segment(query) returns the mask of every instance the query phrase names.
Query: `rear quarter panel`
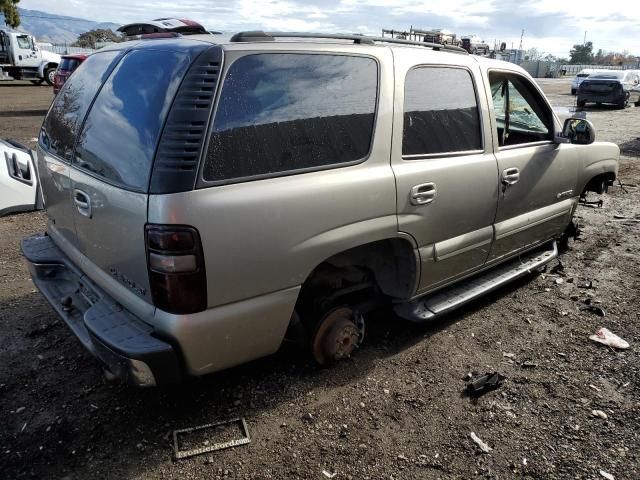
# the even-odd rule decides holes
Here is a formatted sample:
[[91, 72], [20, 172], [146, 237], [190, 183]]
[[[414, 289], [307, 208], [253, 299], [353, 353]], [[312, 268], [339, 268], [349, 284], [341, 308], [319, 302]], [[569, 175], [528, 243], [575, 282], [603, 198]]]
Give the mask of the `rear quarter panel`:
[[[198, 229], [202, 240], [207, 274], [208, 304], [213, 307], [300, 285], [317, 265], [334, 254], [365, 243], [397, 236], [396, 201], [395, 183], [390, 164], [390, 147], [393, 100], [393, 73], [391, 53], [387, 48], [361, 46], [357, 53], [374, 56], [379, 62], [379, 87], [377, 115], [371, 152], [364, 162], [351, 166], [199, 189], [191, 192], [150, 196], [148, 221], [152, 223], [192, 225]], [[321, 53], [342, 52], [354, 53], [353, 48], [326, 46]], [[309, 51], [309, 46], [291, 45], [281, 52]], [[230, 65], [226, 62], [224, 73]]]

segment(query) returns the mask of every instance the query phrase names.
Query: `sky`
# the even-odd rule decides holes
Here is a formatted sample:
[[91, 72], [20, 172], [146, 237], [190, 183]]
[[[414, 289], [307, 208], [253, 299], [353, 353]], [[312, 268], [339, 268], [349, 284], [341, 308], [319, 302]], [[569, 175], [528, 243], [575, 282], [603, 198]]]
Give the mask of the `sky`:
[[404, 30], [412, 26], [425, 29], [440, 28], [451, 30], [461, 35], [476, 34], [490, 44], [504, 41], [510, 49], [519, 47], [522, 28], [524, 32], [522, 43], [524, 49], [536, 48], [540, 52], [567, 57], [572, 45], [583, 42], [586, 33], [586, 39], [593, 42], [595, 50], [626, 51], [640, 56], [640, 16], [637, 3], [630, 0], [434, 0], [430, 1], [408, 0], [160, 0], [68, 0], [55, 2], [51, 0], [20, 0], [20, 7], [93, 20], [125, 23], [162, 17], [191, 18], [211, 29], [227, 32], [256, 29], [273, 30], [380, 34], [382, 28]]

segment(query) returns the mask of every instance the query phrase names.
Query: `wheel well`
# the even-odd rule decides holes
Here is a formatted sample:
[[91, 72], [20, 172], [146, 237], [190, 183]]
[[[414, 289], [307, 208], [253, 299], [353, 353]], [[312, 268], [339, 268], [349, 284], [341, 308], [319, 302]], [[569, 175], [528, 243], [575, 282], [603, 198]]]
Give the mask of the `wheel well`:
[[356, 247], [337, 254], [327, 259], [317, 266], [306, 279], [303, 285], [303, 290], [320, 288], [325, 291], [334, 291], [346, 288], [353, 289], [360, 285], [371, 285], [381, 293], [390, 297], [399, 298], [407, 298], [411, 296], [418, 272], [416, 259], [413, 247], [409, 241], [403, 239], [395, 238], [370, 243]]
[[616, 177], [613, 172], [606, 172], [595, 176], [590, 180], [589, 180], [581, 193], [583, 197], [587, 192], [594, 192], [599, 194], [603, 194], [607, 191], [609, 186], [612, 185]]

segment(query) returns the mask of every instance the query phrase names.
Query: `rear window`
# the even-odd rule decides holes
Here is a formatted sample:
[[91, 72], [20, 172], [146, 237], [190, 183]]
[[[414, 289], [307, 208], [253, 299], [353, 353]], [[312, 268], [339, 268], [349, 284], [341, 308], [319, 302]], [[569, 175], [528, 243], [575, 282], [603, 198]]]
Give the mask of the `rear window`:
[[73, 71], [79, 66], [81, 62], [77, 59], [73, 58], [63, 58], [58, 68], [61, 70]]
[[203, 170], [203, 180], [220, 182], [336, 166], [362, 160], [368, 155], [372, 138], [377, 95], [377, 63], [370, 58], [339, 55], [315, 54], [252, 54], [236, 60], [230, 67], [225, 79], [215, 117]]
[[83, 67], [66, 82], [63, 88], [56, 97], [45, 120], [41, 131], [40, 144], [46, 150], [66, 160], [71, 160], [75, 138], [92, 100], [108, 74], [111, 66], [120, 52], [114, 51], [96, 53], [87, 59]]
[[[126, 55], [113, 71], [98, 95], [87, 117], [76, 148], [75, 159], [76, 165], [111, 183], [131, 190], [146, 191], [157, 141], [166, 116], [179, 85], [190, 63], [188, 53], [168, 50], [136, 50]], [[77, 73], [86, 71], [84, 65]], [[73, 74], [71, 81], [77, 77]]]

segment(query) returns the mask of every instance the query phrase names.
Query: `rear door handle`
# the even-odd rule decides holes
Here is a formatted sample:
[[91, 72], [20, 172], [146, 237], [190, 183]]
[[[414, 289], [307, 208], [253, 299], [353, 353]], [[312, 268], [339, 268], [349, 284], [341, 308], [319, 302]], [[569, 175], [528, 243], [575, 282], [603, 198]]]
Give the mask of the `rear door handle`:
[[506, 185], [512, 185], [518, 182], [520, 177], [520, 172], [518, 168], [512, 167], [514, 168], [508, 168], [503, 171], [502, 176], [502, 183]]
[[92, 218], [92, 211], [90, 197], [84, 192], [78, 189], [74, 189], [74, 202], [79, 213], [84, 216], [88, 218]]
[[411, 203], [414, 205], [424, 205], [432, 202], [436, 198], [437, 192], [436, 184], [432, 182], [414, 186], [411, 190], [410, 197]]

